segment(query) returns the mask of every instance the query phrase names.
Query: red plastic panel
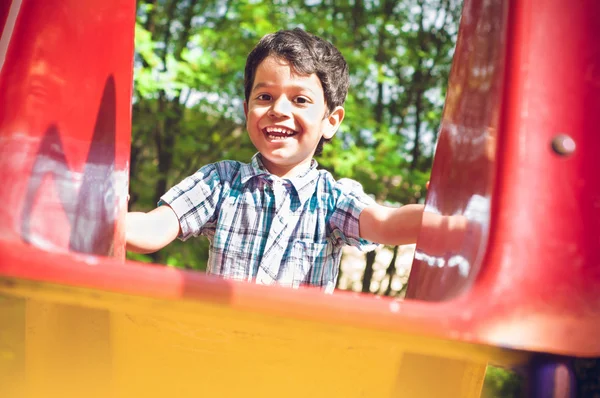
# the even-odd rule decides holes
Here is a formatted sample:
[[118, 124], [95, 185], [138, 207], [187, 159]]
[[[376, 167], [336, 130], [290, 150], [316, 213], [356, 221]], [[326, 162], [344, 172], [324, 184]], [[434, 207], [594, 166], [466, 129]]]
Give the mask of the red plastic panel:
[[508, 6], [508, 2], [502, 0], [482, 1], [466, 0], [463, 6], [463, 14], [451, 72], [444, 112], [431, 179], [431, 186], [426, 203], [426, 211], [450, 215], [463, 215], [469, 219], [469, 232], [463, 237], [448, 236], [446, 240], [436, 241], [426, 234], [420, 235], [408, 285], [407, 298], [426, 300], [442, 300], [451, 298], [467, 290], [477, 277], [486, 248], [490, 225], [492, 188], [494, 184], [496, 140], [502, 104]]
[[[451, 255], [459, 254], [475, 264], [463, 275], [447, 263], [417, 259], [409, 283], [410, 297], [431, 300], [450, 300], [456, 305], [463, 305], [465, 319], [478, 319], [474, 332], [497, 344], [555, 351], [576, 346], [585, 351], [598, 353], [597, 327], [600, 323], [600, 177], [598, 170], [600, 107], [600, 2], [593, 0], [566, 2], [559, 0], [512, 0], [508, 9], [504, 85], [500, 103], [493, 97], [476, 97], [471, 86], [477, 79], [461, 80], [461, 69], [469, 67], [474, 78], [482, 74], [475, 61], [480, 51], [495, 54], [489, 47], [476, 45], [479, 36], [466, 28], [472, 15], [469, 10], [478, 2], [467, 2], [442, 130], [432, 178], [433, 193], [427, 199], [427, 207], [448, 214], [468, 214], [466, 208], [476, 194], [491, 199], [490, 233], [483, 261], [478, 261], [485, 240], [480, 238], [479, 248], [470, 240], [454, 247], [442, 242], [436, 242]], [[480, 117], [488, 112], [490, 145], [496, 136], [495, 165], [486, 164], [483, 155], [471, 163], [460, 160], [478, 152], [469, 149], [471, 126], [476, 117], [471, 109]], [[479, 20], [484, 36], [495, 29], [492, 20]], [[463, 103], [471, 104], [457, 114], [454, 110]], [[504, 64], [499, 61], [491, 64], [491, 72]], [[429, 237], [421, 235], [418, 247]], [[495, 170], [493, 189], [491, 174]]]
[[4, 239], [21, 239], [48, 250], [64, 250], [124, 257], [123, 233], [118, 220], [123, 220], [126, 206], [131, 119], [130, 107], [132, 82], [133, 32], [135, 13], [135, 1], [13, 0], [0, 7], [0, 21], [5, 21], [1, 40], [5, 48], [0, 48], [0, 168], [0, 197], [4, 198], [0, 213], [0, 236]]
[[[600, 176], [598, 170], [600, 147], [600, 136], [597, 132], [600, 120], [600, 2], [593, 0], [570, 2], [555, 0], [535, 1], [514, 1], [511, 9], [509, 51], [502, 128], [498, 135], [498, 157], [499, 169], [493, 202], [492, 233], [488, 255], [471, 297], [485, 298], [490, 304], [488, 310], [498, 322], [496, 333], [501, 334], [500, 323], [504, 326], [503, 338], [518, 341], [530, 340], [541, 333], [542, 339], [560, 335], [571, 344], [594, 346], [599, 338], [593, 334], [600, 322]], [[552, 149], [552, 144], [559, 135], [568, 135], [575, 147], [573, 152], [565, 151], [560, 154]]]
[[[3, 1], [5, 2], [0, 3], [0, 32], [3, 31], [8, 19], [10, 8], [11, 10], [11, 2]], [[4, 49], [3, 51], [2, 46], [0, 43], [0, 51], [4, 52]]]

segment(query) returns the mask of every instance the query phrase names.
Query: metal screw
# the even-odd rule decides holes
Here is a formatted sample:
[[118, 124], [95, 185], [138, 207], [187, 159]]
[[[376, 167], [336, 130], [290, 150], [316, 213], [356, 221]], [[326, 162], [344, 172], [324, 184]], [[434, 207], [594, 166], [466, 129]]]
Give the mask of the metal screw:
[[570, 136], [566, 134], [559, 134], [553, 138], [552, 143], [551, 141], [551, 146], [554, 152], [561, 156], [568, 156], [572, 155], [576, 148], [576, 144], [574, 140]]

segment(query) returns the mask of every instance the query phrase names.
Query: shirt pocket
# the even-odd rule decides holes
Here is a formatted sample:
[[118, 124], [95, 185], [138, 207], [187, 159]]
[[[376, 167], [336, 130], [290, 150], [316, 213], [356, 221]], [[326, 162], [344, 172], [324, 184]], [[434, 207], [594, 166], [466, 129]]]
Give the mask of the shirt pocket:
[[333, 246], [331, 242], [327, 241], [316, 242], [312, 241], [296, 241], [293, 247], [293, 255], [295, 263], [293, 281], [294, 286], [305, 284], [317, 286], [325, 286], [329, 282], [334, 281], [337, 276], [337, 266], [332, 256], [333, 250]]

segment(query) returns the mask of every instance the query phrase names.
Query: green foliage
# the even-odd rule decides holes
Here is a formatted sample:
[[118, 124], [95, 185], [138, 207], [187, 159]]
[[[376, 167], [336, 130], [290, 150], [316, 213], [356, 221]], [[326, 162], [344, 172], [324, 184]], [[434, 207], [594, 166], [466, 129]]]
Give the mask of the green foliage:
[[522, 382], [521, 378], [515, 373], [509, 370], [491, 366], [487, 367], [482, 396], [484, 398], [515, 398], [521, 396]]
[[[205, 0], [139, 0], [137, 18], [130, 192], [132, 209], [149, 210], [168, 188], [203, 165], [223, 159], [248, 161], [255, 151], [245, 132], [243, 109], [243, 72], [247, 55], [263, 34], [285, 28], [302, 27], [333, 42], [347, 59], [351, 74], [351, 86], [346, 105], [346, 117], [339, 132], [317, 160], [337, 177], [349, 177], [357, 180], [380, 201], [393, 204], [422, 201], [440, 119], [460, 10], [457, 0], [347, 1], [319, 0], [282, 0], [277, 2], [258, 0], [229, 1]], [[206, 241], [196, 238], [192, 243], [171, 245], [150, 259], [170, 265], [203, 269], [206, 262]]]

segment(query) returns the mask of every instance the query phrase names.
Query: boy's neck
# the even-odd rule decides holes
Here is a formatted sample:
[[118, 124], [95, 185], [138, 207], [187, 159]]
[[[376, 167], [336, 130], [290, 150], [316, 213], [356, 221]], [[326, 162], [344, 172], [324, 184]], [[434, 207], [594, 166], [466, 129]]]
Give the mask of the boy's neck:
[[275, 175], [280, 178], [292, 178], [301, 175], [307, 171], [311, 166], [312, 162], [312, 158], [308, 159], [308, 160], [298, 164], [290, 166], [284, 165], [278, 165], [267, 161], [263, 156], [262, 161], [263, 165], [271, 174]]

